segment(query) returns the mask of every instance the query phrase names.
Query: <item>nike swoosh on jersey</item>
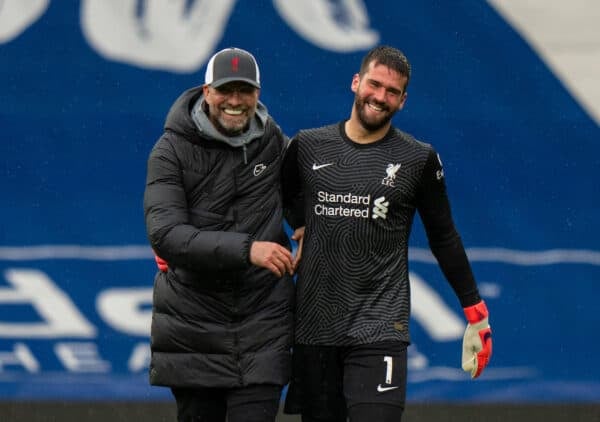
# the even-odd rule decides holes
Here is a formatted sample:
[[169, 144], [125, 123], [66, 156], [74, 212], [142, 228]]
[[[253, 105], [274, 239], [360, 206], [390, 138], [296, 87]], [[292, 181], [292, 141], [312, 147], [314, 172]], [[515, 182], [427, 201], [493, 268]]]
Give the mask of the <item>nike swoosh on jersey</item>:
[[317, 165], [315, 162], [312, 167], [313, 170], [319, 170], [319, 169], [333, 165], [335, 163], [329, 163]]
[[399, 386], [397, 386], [383, 387], [380, 383], [377, 387], [377, 391], [380, 392], [384, 392], [392, 390], [399, 388]]

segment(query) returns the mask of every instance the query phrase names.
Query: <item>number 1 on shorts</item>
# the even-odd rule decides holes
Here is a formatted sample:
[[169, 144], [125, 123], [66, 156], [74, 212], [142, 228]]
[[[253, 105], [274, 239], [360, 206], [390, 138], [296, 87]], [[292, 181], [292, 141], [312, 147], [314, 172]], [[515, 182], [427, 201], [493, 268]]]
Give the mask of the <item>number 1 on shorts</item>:
[[386, 364], [386, 379], [385, 381], [387, 385], [391, 385], [392, 383], [392, 376], [393, 362], [393, 358], [390, 356], [384, 356], [384, 359], [383, 359]]

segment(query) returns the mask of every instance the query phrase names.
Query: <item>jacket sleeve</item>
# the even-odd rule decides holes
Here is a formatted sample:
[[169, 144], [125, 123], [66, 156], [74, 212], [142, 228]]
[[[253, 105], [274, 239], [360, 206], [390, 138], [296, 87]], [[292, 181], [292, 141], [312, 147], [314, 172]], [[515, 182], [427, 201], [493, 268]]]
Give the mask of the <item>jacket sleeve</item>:
[[284, 212], [284, 216], [291, 227], [295, 229], [305, 224], [304, 211], [304, 201], [301, 176], [298, 161], [298, 136], [295, 136], [289, 143], [285, 151], [284, 156], [281, 175], [282, 181], [282, 193]]
[[210, 270], [214, 271], [243, 269], [250, 265], [249, 254], [252, 237], [246, 233], [201, 230], [190, 223], [188, 207], [183, 181], [181, 164], [169, 139], [169, 135], [164, 135], [157, 143], [151, 152], [147, 164], [147, 176], [144, 197], [144, 210], [147, 235], [153, 250], [171, 266], [179, 266], [192, 271]]
[[478, 290], [462, 241], [453, 221], [449, 200], [447, 194], [442, 165], [437, 153], [432, 149], [429, 154], [427, 162], [423, 170], [417, 202], [418, 211], [424, 225], [431, 251], [437, 260], [443, 273], [455, 292], [460, 302], [463, 307], [472, 305], [480, 301]]

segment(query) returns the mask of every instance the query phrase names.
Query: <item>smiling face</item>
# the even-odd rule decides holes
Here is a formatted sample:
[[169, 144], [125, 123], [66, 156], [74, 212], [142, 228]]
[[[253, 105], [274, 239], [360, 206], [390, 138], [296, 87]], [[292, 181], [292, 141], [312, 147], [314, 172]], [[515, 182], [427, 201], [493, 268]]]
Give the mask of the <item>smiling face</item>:
[[247, 83], [237, 81], [224, 84], [217, 88], [207, 85], [203, 86], [203, 91], [208, 108], [210, 120], [218, 131], [227, 136], [235, 136], [240, 134], [246, 130], [249, 126], [250, 121], [255, 114], [259, 96], [259, 89]]
[[351, 87], [355, 95], [354, 107], [351, 118], [359, 123], [365, 131], [369, 132], [387, 131], [392, 117], [398, 110], [402, 109], [406, 99], [406, 88], [408, 80], [406, 76], [401, 74], [385, 65], [372, 61], [363, 75], [356, 74], [353, 78]]

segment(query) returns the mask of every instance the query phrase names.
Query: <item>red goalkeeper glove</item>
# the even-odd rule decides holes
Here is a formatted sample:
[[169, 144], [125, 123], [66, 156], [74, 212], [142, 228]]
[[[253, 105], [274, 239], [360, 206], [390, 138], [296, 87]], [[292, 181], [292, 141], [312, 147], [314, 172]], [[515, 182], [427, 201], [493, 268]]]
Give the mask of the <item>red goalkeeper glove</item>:
[[161, 272], [167, 272], [168, 270], [168, 263], [164, 260], [161, 258], [155, 253], [154, 256], [155, 261], [158, 268]]
[[462, 361], [462, 366], [463, 370], [470, 373], [472, 378], [477, 378], [482, 372], [488, 363], [492, 353], [492, 346], [491, 329], [488, 320], [488, 311], [485, 302], [481, 301], [475, 305], [464, 308], [464, 311], [468, 324], [464, 334], [463, 342]]

